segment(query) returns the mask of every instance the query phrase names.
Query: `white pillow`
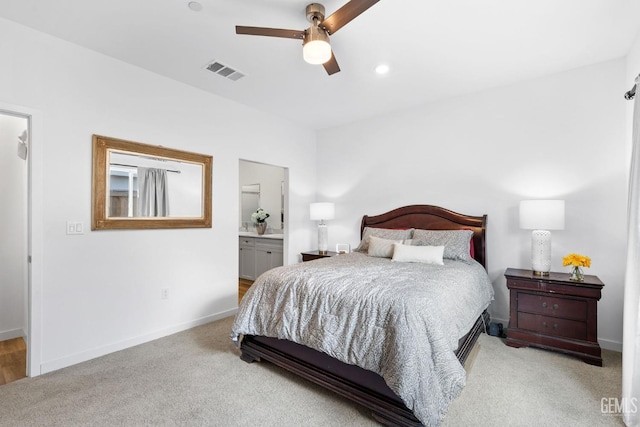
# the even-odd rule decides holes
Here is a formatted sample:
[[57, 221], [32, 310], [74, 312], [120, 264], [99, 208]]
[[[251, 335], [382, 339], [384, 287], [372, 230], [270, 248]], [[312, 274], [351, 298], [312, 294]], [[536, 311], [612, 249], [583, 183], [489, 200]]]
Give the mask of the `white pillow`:
[[393, 254], [392, 261], [401, 262], [414, 262], [432, 264], [444, 265], [443, 258], [444, 250], [444, 246], [414, 246], [399, 244], [393, 244]]
[[368, 251], [368, 255], [372, 257], [376, 257], [391, 258], [393, 254], [394, 244], [402, 244], [403, 240], [393, 240], [385, 239], [374, 236], [370, 236], [369, 240]]

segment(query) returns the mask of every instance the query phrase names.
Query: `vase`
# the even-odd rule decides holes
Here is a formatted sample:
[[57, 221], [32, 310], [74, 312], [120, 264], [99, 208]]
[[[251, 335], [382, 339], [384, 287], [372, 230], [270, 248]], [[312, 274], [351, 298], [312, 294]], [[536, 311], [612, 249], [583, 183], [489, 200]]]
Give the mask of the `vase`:
[[267, 223], [265, 222], [261, 222], [263, 223], [256, 223], [255, 226], [256, 231], [258, 235], [263, 235], [265, 232], [267, 227]]
[[580, 282], [584, 281], [584, 274], [582, 268], [579, 266], [573, 266], [570, 274], [570, 278], [568, 278], [572, 281]]

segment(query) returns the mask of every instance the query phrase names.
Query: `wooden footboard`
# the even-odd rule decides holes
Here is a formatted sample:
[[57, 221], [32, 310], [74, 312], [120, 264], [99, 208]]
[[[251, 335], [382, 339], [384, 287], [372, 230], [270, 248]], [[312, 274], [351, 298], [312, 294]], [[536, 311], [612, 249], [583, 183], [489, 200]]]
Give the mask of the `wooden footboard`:
[[[370, 409], [374, 418], [383, 424], [397, 426], [422, 426], [420, 422], [378, 374], [353, 365], [346, 364], [320, 352], [293, 342], [273, 338], [253, 336], [245, 336], [241, 343], [242, 360], [249, 362], [266, 360]], [[456, 355], [463, 365], [481, 333], [489, 323], [489, 314], [485, 311], [477, 320], [470, 332], [461, 339]]]

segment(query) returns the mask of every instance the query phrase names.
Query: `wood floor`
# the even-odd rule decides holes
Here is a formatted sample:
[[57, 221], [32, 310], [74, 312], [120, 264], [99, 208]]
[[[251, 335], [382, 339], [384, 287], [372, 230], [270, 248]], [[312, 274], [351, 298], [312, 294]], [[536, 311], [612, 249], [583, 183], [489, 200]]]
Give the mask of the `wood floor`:
[[26, 344], [23, 338], [16, 338], [10, 340], [0, 341], [0, 385], [2, 385], [26, 377]]
[[239, 284], [238, 299], [238, 303], [241, 301], [244, 295], [249, 288], [253, 283], [253, 281], [247, 279], [239, 278]]

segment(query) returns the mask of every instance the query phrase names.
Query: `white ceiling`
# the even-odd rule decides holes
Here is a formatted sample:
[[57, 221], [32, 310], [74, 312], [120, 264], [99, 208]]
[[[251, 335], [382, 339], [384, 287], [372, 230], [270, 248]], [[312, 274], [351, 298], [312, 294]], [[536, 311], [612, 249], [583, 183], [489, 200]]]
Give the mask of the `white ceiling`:
[[[197, 13], [188, 8], [188, 0], [0, 0], [0, 16], [171, 78], [315, 129], [330, 127], [393, 111], [621, 57], [626, 55], [640, 26], [640, 1], [630, 0], [382, 0], [332, 36], [330, 41], [342, 72], [329, 77], [322, 67], [303, 62], [301, 43], [294, 39], [235, 35], [235, 25], [259, 26], [301, 30], [309, 26], [304, 14], [306, 0], [199, 0], [204, 9]], [[203, 69], [215, 59], [247, 75], [235, 83]], [[341, 7], [347, 0], [324, 0], [327, 16]], [[392, 68], [386, 76], [375, 75], [374, 68], [380, 63], [386, 63]]]

